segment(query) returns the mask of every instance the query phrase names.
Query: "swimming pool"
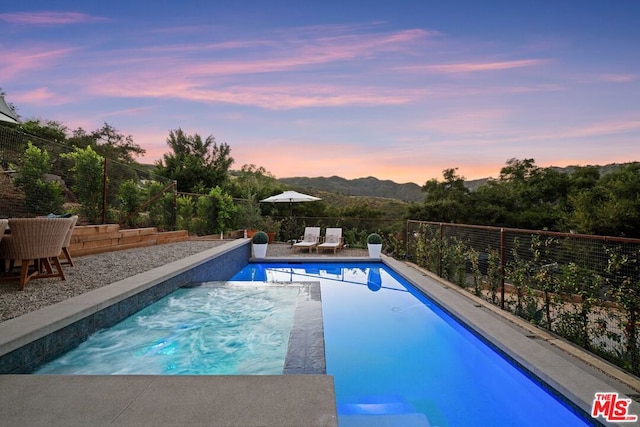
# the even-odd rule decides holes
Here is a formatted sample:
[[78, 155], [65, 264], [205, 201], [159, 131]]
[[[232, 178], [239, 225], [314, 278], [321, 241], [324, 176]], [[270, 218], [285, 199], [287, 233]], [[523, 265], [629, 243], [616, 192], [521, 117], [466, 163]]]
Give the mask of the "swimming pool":
[[334, 376], [337, 406], [340, 425], [371, 425], [378, 421], [385, 425], [492, 426], [532, 426], [547, 425], [580, 426], [588, 424], [542, 387], [510, 363], [390, 269], [380, 263], [364, 264], [303, 264], [248, 264], [232, 279], [274, 283], [320, 281], [325, 337], [327, 374]]

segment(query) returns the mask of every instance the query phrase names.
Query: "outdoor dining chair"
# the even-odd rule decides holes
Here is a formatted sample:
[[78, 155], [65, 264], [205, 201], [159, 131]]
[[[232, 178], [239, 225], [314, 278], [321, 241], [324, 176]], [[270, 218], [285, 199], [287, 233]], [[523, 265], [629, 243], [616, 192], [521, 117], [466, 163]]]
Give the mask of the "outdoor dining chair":
[[0, 240], [1, 240], [4, 234], [6, 228], [8, 224], [8, 219], [0, 219]]
[[[0, 243], [0, 258], [9, 261], [9, 272], [12, 270], [15, 262], [20, 262], [20, 273], [18, 277], [12, 276], [4, 277], [0, 280], [19, 280], [19, 289], [23, 290], [28, 282], [34, 278], [41, 278], [58, 277], [62, 280], [66, 280], [58, 257], [62, 251], [62, 245], [73, 221], [73, 218], [16, 218], [8, 220], [8, 225], [11, 230], [11, 234], [4, 236]], [[51, 262], [53, 262], [56, 272], [52, 267]]]
[[70, 254], [68, 249], [74, 229], [78, 219], [78, 215], [74, 215], [70, 218], [73, 220], [67, 233], [64, 240], [62, 248], [62, 253], [66, 260], [60, 263], [62, 264], [66, 264], [74, 266], [73, 261]]

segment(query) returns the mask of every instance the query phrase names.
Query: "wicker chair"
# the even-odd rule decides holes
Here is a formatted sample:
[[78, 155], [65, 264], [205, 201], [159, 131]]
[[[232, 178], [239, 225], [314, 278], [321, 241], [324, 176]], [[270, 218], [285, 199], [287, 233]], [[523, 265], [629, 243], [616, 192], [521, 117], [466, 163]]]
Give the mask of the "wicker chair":
[[[8, 224], [11, 230], [11, 234], [4, 237], [0, 242], [0, 259], [9, 260], [12, 268], [14, 261], [21, 261], [21, 269], [19, 277], [19, 289], [23, 290], [28, 282], [33, 278], [39, 278], [60, 277], [61, 281], [66, 279], [58, 258], [62, 250], [63, 243], [73, 221], [73, 218], [18, 218], [9, 220]], [[1, 280], [16, 280], [16, 277], [6, 277]], [[34, 272], [28, 272], [33, 261]], [[50, 261], [54, 263], [56, 272], [54, 272]]]
[[68, 232], [65, 237], [62, 248], [62, 253], [67, 260], [60, 264], [66, 264], [74, 266], [73, 261], [70, 254], [68, 249], [73, 232], [78, 219], [78, 215], [75, 215], [70, 218], [73, 220]]
[[0, 240], [1, 240], [4, 234], [4, 232], [8, 224], [8, 219], [0, 219]]
[[[8, 219], [0, 219], [0, 241], [2, 240], [3, 236], [8, 224]], [[7, 260], [5, 266], [5, 260], [3, 260], [0, 256], [0, 272], [1, 272], [5, 271], [8, 267], [8, 265], [9, 261]]]

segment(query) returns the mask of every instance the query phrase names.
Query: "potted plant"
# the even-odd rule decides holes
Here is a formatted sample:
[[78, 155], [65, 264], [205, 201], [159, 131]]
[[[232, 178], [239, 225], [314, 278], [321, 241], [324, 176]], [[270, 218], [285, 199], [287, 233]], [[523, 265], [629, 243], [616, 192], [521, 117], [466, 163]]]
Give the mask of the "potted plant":
[[266, 256], [267, 248], [269, 239], [267, 234], [263, 231], [258, 231], [251, 238], [254, 255], [255, 258], [265, 258]]
[[370, 233], [367, 238], [367, 245], [370, 258], [380, 258], [380, 255], [382, 247], [382, 238], [379, 234], [375, 233]]
[[264, 228], [269, 238], [269, 243], [274, 242], [279, 233], [281, 226], [281, 221], [273, 218], [269, 216], [264, 218]]
[[259, 203], [256, 199], [256, 196], [252, 194], [248, 194], [245, 203], [239, 205], [236, 220], [237, 225], [246, 232], [246, 237], [251, 238], [258, 231], [264, 229], [264, 219], [261, 214]]

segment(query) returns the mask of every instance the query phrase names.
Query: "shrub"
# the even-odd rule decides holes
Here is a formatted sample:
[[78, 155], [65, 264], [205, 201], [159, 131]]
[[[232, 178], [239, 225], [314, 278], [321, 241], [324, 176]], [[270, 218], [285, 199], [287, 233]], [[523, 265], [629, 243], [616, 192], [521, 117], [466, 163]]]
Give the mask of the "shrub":
[[97, 153], [89, 146], [84, 149], [75, 147], [74, 152], [61, 154], [60, 158], [70, 159], [74, 161], [74, 165], [69, 169], [75, 174], [75, 181], [72, 187], [82, 205], [82, 214], [93, 224], [97, 224], [101, 223], [101, 219], [103, 204], [102, 196], [103, 180], [103, 170], [104, 158]]
[[258, 231], [253, 235], [252, 239], [252, 243], [257, 244], [267, 244], [269, 239], [268, 240], [268, 235], [263, 231]]
[[43, 176], [50, 172], [50, 156], [47, 151], [39, 148], [28, 142], [28, 146], [24, 154], [24, 159], [22, 165], [18, 169], [19, 173], [15, 182], [24, 191], [26, 208], [34, 213], [42, 215], [49, 213], [57, 213], [62, 211], [64, 201], [63, 190], [59, 183], [55, 181], [46, 181]]
[[382, 238], [379, 234], [375, 233], [372, 233], [368, 235], [367, 239], [367, 243], [370, 244], [382, 244]]

